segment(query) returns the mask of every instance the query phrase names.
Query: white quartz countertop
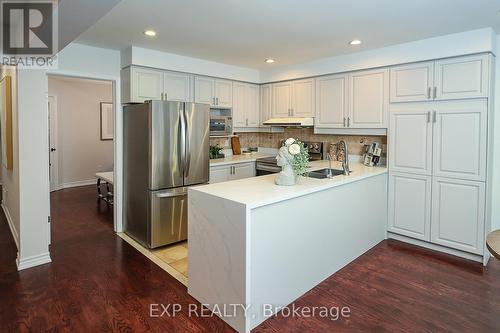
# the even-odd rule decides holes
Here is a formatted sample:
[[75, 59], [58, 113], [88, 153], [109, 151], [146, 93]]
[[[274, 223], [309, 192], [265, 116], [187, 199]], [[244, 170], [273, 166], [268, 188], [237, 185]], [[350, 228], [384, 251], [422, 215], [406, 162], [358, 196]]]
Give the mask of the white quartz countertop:
[[[334, 187], [344, 185], [370, 177], [376, 176], [387, 172], [387, 167], [367, 167], [360, 163], [354, 163], [350, 162], [350, 168], [352, 172], [349, 176], [340, 175], [336, 176], [331, 179], [318, 179], [306, 177], [301, 177], [298, 184], [291, 186], [279, 186], [274, 183], [276, 174], [261, 176], [194, 187], [189, 191], [199, 191], [246, 205], [250, 208], [254, 208], [302, 196]], [[329, 167], [329, 161], [315, 161], [311, 163], [311, 171]], [[333, 162], [333, 169], [341, 169], [340, 162]]]
[[237, 155], [228, 156], [224, 158], [216, 159], [211, 159], [210, 162], [210, 166], [217, 166], [222, 165], [233, 164], [249, 162], [256, 162], [254, 161], [258, 158], [273, 156], [265, 153], [255, 152], [254, 153]]

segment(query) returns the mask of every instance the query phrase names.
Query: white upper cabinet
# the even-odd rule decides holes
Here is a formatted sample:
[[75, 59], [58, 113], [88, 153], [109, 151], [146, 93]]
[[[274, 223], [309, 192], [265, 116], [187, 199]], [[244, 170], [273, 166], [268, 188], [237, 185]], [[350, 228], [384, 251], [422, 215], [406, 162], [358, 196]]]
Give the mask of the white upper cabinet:
[[271, 118], [272, 102], [272, 85], [270, 84], [267, 84], [260, 86], [260, 125], [262, 126], [266, 126], [262, 124]]
[[233, 127], [259, 127], [260, 120], [259, 99], [259, 87], [258, 85], [235, 82], [233, 85]]
[[195, 76], [194, 82], [195, 92], [195, 103], [202, 103], [206, 104], [215, 105], [215, 94], [214, 79], [205, 77]]
[[457, 102], [457, 101], [444, 102], [436, 104], [433, 116], [434, 127], [433, 142], [433, 175], [437, 176], [482, 181], [486, 179], [487, 113], [487, 100], [469, 100]]
[[389, 176], [389, 185], [388, 230], [399, 234], [426, 241], [430, 241], [431, 227], [431, 181], [432, 177], [423, 175], [417, 175], [391, 172]]
[[182, 73], [166, 72], [164, 74], [164, 92], [165, 94], [164, 99], [170, 101], [191, 102], [193, 101], [192, 86], [192, 75]]
[[434, 61], [430, 62], [426, 62], [392, 67], [390, 70], [390, 103], [398, 102], [423, 101], [432, 99], [433, 88], [434, 84]]
[[390, 115], [390, 123], [388, 143], [389, 145], [388, 154], [390, 170], [396, 172], [405, 172], [426, 175], [432, 175], [432, 107], [426, 104], [422, 103], [421, 104], [399, 105], [391, 108]]
[[347, 105], [348, 96], [347, 91], [348, 79], [347, 75], [342, 74], [316, 78], [316, 82], [315, 125], [317, 128], [343, 128], [346, 126], [348, 110]]
[[468, 98], [487, 97], [489, 89], [488, 79], [489, 55], [475, 55], [470, 56], [441, 60], [435, 62], [435, 75], [436, 99], [457, 99]]
[[122, 103], [142, 103], [148, 100], [163, 100], [189, 102], [193, 102], [192, 81], [192, 75], [183, 73], [172, 72], [132, 66], [121, 70], [122, 98]]
[[482, 255], [484, 251], [485, 194], [485, 183], [445, 178], [435, 177], [433, 181], [432, 190], [432, 222], [431, 241], [437, 244], [477, 254]]
[[314, 117], [314, 108], [315, 102], [314, 89], [315, 91], [314, 83], [314, 79], [305, 79], [303, 80], [297, 80], [292, 82], [292, 99], [291, 112], [294, 117]]
[[392, 67], [390, 71], [390, 99], [391, 103], [398, 102], [422, 101], [431, 100], [444, 100], [487, 97], [489, 92], [489, 76], [490, 60], [491, 56], [487, 54], [466, 56], [427, 62]]
[[387, 123], [389, 99], [389, 71], [386, 69], [374, 70], [362, 71], [349, 75], [349, 112], [347, 126], [357, 128], [387, 128]]
[[292, 84], [289, 80], [288, 82], [284, 82], [273, 84], [273, 97], [272, 118], [288, 117], [292, 116], [291, 115], [291, 104]]
[[215, 91], [216, 105], [221, 107], [225, 107], [229, 108], [232, 107], [233, 99], [233, 82], [228, 80], [221, 80], [217, 79], [214, 81]]
[[200, 103], [209, 104], [214, 107], [231, 108], [233, 104], [233, 82], [228, 80], [224, 80], [211, 78], [207, 77], [195, 76], [194, 84], [195, 88], [195, 102]]

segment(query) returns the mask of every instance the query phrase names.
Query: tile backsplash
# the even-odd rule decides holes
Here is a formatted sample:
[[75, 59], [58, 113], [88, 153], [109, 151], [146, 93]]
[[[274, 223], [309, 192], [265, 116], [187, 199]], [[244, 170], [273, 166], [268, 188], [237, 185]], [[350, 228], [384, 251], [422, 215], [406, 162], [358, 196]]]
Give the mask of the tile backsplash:
[[[316, 142], [323, 142], [326, 150], [327, 144], [331, 143], [335, 143], [341, 140], [345, 140], [347, 142], [349, 150], [349, 154], [358, 155], [364, 155], [364, 145], [374, 142], [378, 142], [382, 144], [383, 150], [383, 156], [385, 156], [386, 150], [387, 136], [370, 136], [346, 135], [314, 134], [313, 128], [286, 128], [283, 133], [237, 133], [240, 139], [241, 147], [254, 147], [279, 148], [280, 140], [292, 137], [305, 141]], [[210, 143], [213, 145], [218, 144], [222, 147], [226, 148], [230, 148], [231, 144], [227, 138], [211, 138]]]

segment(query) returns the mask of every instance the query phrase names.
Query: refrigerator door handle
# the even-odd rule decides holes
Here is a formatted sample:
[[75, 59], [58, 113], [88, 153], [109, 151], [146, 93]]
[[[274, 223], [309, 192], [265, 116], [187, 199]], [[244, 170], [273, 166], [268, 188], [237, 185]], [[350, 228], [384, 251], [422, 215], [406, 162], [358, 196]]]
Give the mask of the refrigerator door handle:
[[180, 113], [180, 157], [182, 168], [182, 173], [185, 177], [186, 169], [186, 163], [185, 165], [186, 157], [186, 126], [184, 109], [182, 109]]
[[162, 198], [175, 197], [187, 195], [187, 191], [188, 191], [187, 187], [180, 187], [182, 188], [178, 188], [169, 190], [162, 191], [155, 194], [157, 198]]
[[191, 157], [190, 148], [190, 142], [189, 137], [190, 135], [188, 126], [187, 117], [185, 109], [183, 111], [185, 134], [184, 144], [185, 148], [185, 158], [184, 163], [185, 177], [189, 177], [190, 161]]

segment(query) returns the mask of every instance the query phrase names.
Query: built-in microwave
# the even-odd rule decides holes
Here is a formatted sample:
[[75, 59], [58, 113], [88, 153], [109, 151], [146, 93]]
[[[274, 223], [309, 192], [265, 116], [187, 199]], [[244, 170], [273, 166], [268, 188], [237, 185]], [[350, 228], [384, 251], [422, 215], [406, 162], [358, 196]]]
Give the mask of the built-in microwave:
[[228, 116], [213, 116], [213, 114], [210, 118], [210, 135], [212, 136], [223, 135], [231, 135], [232, 133], [232, 117]]

